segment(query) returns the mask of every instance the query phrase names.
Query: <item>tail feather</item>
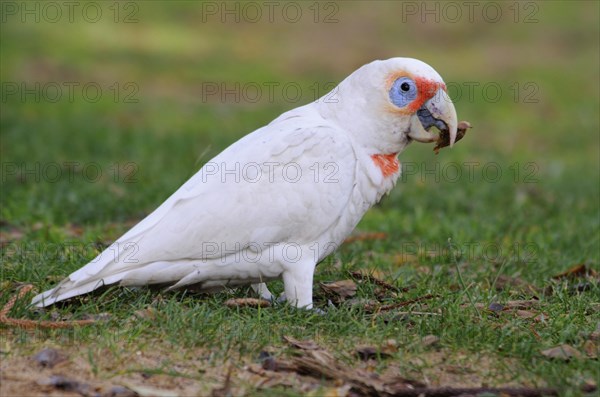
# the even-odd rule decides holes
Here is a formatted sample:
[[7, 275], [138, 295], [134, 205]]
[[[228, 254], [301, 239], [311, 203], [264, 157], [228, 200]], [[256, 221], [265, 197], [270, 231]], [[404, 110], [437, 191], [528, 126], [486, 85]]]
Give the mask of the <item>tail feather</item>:
[[102, 287], [116, 284], [130, 271], [126, 271], [104, 278], [95, 278], [80, 282], [74, 282], [69, 278], [66, 279], [53, 289], [44, 292], [34, 297], [32, 301], [32, 304], [38, 307], [44, 307], [49, 306], [57, 302], [88, 293]]
[[139, 241], [124, 241], [123, 237], [100, 253], [99, 255], [87, 264], [74, 272], [52, 289], [42, 293], [33, 298], [32, 304], [39, 307], [44, 307], [69, 298], [91, 292], [100, 287], [117, 283], [129, 272], [144, 265], [143, 263], [128, 263], [118, 258], [127, 258], [127, 250], [129, 249]]
[[[171, 285], [179, 281], [195, 269], [196, 261], [186, 260], [179, 262], [168, 262], [164, 261], [141, 264], [134, 264], [128, 267], [112, 268], [108, 265], [92, 276], [82, 272], [88, 265], [74, 273], [50, 290], [42, 293], [33, 298], [32, 304], [41, 308], [69, 298], [91, 292], [101, 287], [117, 284], [126, 286], [159, 285]], [[81, 279], [74, 278], [78, 275]]]

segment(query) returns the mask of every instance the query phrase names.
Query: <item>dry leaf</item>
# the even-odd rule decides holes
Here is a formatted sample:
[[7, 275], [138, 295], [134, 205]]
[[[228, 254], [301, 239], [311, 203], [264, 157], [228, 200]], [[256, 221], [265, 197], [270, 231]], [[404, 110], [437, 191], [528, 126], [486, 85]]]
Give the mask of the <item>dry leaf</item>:
[[569, 345], [565, 344], [548, 349], [544, 350], [540, 353], [544, 356], [548, 358], [564, 360], [568, 360], [573, 357], [578, 358], [582, 357], [581, 352]]
[[[350, 385], [350, 395], [373, 396], [395, 396], [416, 397], [425, 395], [440, 396], [477, 395], [484, 393], [491, 393], [496, 395], [519, 396], [529, 396], [558, 395], [555, 389], [543, 388], [539, 389], [511, 387], [499, 388], [480, 387], [472, 388], [454, 388], [450, 387], [430, 388], [423, 383], [398, 376], [382, 376], [376, 373], [348, 367], [342, 362], [336, 361], [331, 354], [324, 350], [311, 350], [298, 357], [293, 357], [289, 360], [282, 360], [278, 367], [283, 371], [292, 371], [304, 376], [309, 376], [321, 382], [325, 379], [334, 380], [339, 386]], [[465, 373], [467, 369], [454, 367], [461, 374]]]
[[291, 345], [299, 349], [304, 350], [320, 350], [321, 348], [315, 341], [309, 340], [301, 341], [289, 336], [283, 336], [283, 339]]
[[588, 269], [585, 264], [579, 264], [572, 267], [566, 271], [557, 275], [551, 277], [558, 280], [568, 278], [582, 278], [588, 276], [594, 277], [598, 277], [598, 273], [592, 269]]
[[540, 303], [538, 300], [511, 300], [513, 301], [509, 301], [504, 304], [505, 308], [505, 310], [510, 309], [524, 310], [535, 307], [538, 307]]
[[526, 310], [516, 310], [515, 313], [517, 316], [518, 317], [526, 319], [536, 317], [536, 313]]
[[536, 287], [522, 280], [522, 279], [505, 275], [501, 275], [496, 279], [495, 286], [496, 290], [500, 291], [507, 290], [515, 290], [519, 292], [526, 292], [535, 295], [539, 293]]
[[134, 316], [138, 319], [153, 320], [157, 317], [157, 312], [155, 308], [151, 307], [148, 307], [145, 309], [138, 310], [134, 312]]
[[440, 338], [434, 335], [430, 335], [432, 334], [424, 336], [421, 340], [421, 344], [425, 347], [437, 345], [440, 340]]
[[583, 345], [583, 349], [586, 354], [589, 358], [596, 359], [598, 356], [598, 346], [591, 340], [586, 340]]
[[34, 361], [44, 368], [52, 368], [58, 363], [66, 360], [66, 357], [62, 353], [55, 349], [50, 348], [46, 348], [37, 353], [33, 358]]
[[320, 283], [321, 289], [327, 294], [334, 297], [336, 301], [340, 302], [345, 300], [346, 298], [354, 296], [356, 293], [357, 287], [353, 280], [343, 280], [330, 283]]
[[270, 307], [271, 303], [267, 300], [254, 298], [234, 298], [226, 300], [224, 304], [228, 307], [233, 308], [239, 307], [262, 308]]
[[289, 367], [294, 368], [297, 373], [310, 376], [319, 379], [332, 379], [348, 383], [352, 385], [352, 390], [359, 395], [381, 395], [383, 390], [387, 392], [385, 384], [378, 375], [347, 367], [343, 363], [336, 361], [330, 353], [324, 350], [308, 350], [305, 355], [292, 358]]

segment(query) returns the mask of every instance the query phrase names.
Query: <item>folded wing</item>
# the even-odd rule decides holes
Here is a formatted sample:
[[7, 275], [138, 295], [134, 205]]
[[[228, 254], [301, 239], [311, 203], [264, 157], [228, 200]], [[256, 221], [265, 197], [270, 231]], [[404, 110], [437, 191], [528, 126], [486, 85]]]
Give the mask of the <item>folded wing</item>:
[[[318, 239], [338, 220], [351, 197], [355, 175], [356, 159], [351, 143], [343, 132], [314, 114], [310, 107], [303, 107], [283, 115], [270, 124], [241, 139], [206, 164], [159, 207], [88, 264], [70, 275], [56, 287], [35, 297], [32, 303], [42, 306], [92, 291], [100, 286], [114, 284], [126, 280], [128, 285], [173, 284], [190, 274], [198, 263], [231, 254], [251, 244], [290, 242], [302, 245]], [[206, 274], [216, 271], [207, 264]], [[232, 279], [237, 274], [226, 274]], [[218, 269], [222, 274], [228, 270]]]

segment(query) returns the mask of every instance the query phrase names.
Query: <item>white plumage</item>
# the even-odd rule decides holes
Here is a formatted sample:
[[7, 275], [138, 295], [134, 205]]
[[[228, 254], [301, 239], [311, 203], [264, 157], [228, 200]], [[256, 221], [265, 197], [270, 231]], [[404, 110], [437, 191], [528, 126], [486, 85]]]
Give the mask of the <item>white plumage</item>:
[[[393, 58], [368, 64], [353, 73], [329, 94], [321, 99], [283, 114], [269, 124], [243, 137], [210, 161], [159, 207], [88, 264], [73, 273], [54, 288], [35, 297], [32, 303], [44, 306], [112, 284], [138, 286], [155, 284], [175, 288], [188, 287], [208, 291], [250, 283], [265, 298], [272, 298], [264, 282], [283, 277], [287, 299], [298, 307], [312, 307], [312, 279], [316, 264], [342, 243], [369, 208], [394, 186], [400, 172], [394, 157], [413, 140], [432, 141], [437, 137], [428, 131], [434, 121], [443, 123], [450, 133], [452, 143], [456, 132], [456, 114], [441, 78], [431, 67], [415, 59]], [[416, 93], [405, 92], [403, 82], [413, 82]], [[425, 108], [430, 118], [416, 114]]]

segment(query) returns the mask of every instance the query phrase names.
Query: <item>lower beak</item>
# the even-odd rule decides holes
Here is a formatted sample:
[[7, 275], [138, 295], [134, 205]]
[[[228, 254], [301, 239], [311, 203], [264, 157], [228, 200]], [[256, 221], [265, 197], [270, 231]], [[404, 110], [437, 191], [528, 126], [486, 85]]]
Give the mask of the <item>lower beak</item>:
[[[416, 117], [413, 118], [413, 122], [408, 136], [416, 141], [425, 143], [437, 141], [441, 135], [448, 135], [450, 147], [455, 143], [457, 132], [457, 117], [455, 108], [449, 96], [443, 89], [439, 89], [434, 96], [423, 105], [417, 112]], [[439, 135], [429, 131], [432, 127], [436, 127], [439, 131]]]

